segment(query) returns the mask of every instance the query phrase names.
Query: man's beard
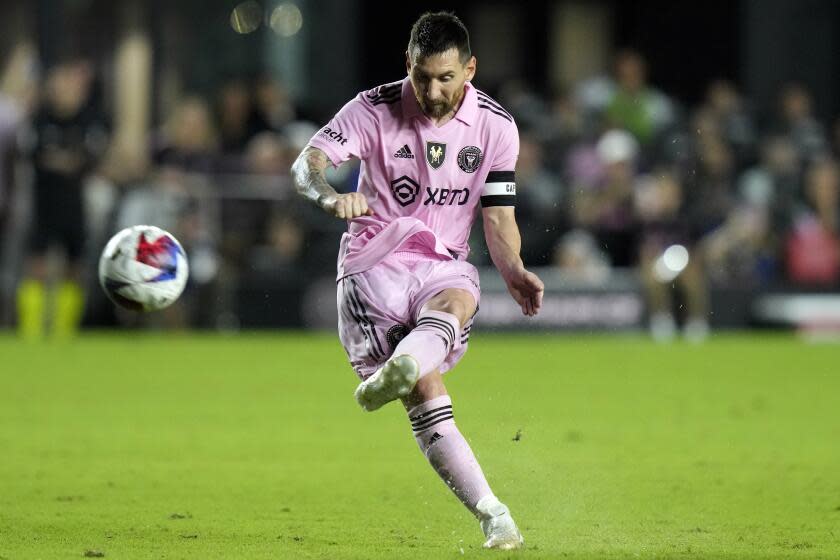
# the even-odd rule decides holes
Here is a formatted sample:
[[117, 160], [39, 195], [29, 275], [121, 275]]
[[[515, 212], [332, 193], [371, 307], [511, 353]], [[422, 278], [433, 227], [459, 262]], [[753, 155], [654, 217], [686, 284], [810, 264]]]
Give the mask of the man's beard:
[[443, 101], [444, 102], [437, 102], [433, 103], [425, 102], [425, 111], [429, 117], [438, 119], [443, 117], [447, 115], [452, 109], [452, 105], [447, 102]]
[[430, 102], [424, 98], [419, 100], [421, 107], [426, 115], [435, 119], [439, 119], [453, 112], [460, 102], [463, 96], [464, 95], [456, 95], [451, 102], [445, 100], [443, 101]]

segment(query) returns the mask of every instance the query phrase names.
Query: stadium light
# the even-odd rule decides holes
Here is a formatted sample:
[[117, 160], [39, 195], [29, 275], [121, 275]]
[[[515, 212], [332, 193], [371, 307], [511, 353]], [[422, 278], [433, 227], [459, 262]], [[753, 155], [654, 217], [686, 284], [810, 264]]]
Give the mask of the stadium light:
[[269, 25], [276, 34], [282, 37], [289, 37], [293, 36], [299, 32], [303, 23], [303, 17], [299, 8], [295, 3], [280, 3], [272, 12], [269, 19]]
[[231, 12], [230, 21], [232, 27], [237, 33], [246, 34], [253, 32], [260, 27], [263, 15], [263, 10], [260, 4], [254, 0], [248, 0], [237, 5]]

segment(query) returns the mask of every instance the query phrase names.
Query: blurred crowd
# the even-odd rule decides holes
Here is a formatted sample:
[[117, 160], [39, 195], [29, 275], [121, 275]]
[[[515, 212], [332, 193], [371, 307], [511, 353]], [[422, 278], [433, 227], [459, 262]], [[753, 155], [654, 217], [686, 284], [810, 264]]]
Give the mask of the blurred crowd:
[[[555, 265], [589, 281], [607, 277], [612, 267], [635, 267], [646, 290], [652, 333], [658, 338], [671, 338], [676, 332], [675, 308], [683, 309], [682, 323], [689, 338], [702, 339], [708, 331], [708, 294], [712, 286], [838, 288], [840, 284], [840, 118], [829, 124], [816, 119], [810, 92], [804, 84], [789, 83], [778, 91], [778, 105], [770, 115], [758, 114], [732, 81], [718, 80], [709, 85], [699, 106], [685, 106], [650, 84], [646, 62], [640, 53], [628, 50], [617, 52], [611, 74], [586, 80], [552, 96], [539, 96], [522, 84], [511, 83], [498, 92], [499, 99], [517, 117], [522, 139], [517, 171], [519, 191], [518, 219], [524, 230], [523, 258], [531, 265]], [[667, 248], [684, 248], [684, 252], [668, 253]], [[674, 254], [687, 254], [687, 259], [668, 258]]]
[[[569, 278], [592, 283], [606, 283], [616, 267], [636, 270], [649, 302], [651, 332], [659, 339], [673, 337], [680, 322], [687, 336], [700, 339], [708, 332], [709, 287], [790, 285], [832, 288], [840, 284], [840, 119], [828, 124], [816, 119], [808, 87], [793, 82], [780, 89], [775, 112], [759, 115], [731, 81], [711, 82], [700, 105], [688, 107], [649, 83], [645, 58], [630, 50], [617, 52], [611, 71], [547, 95], [514, 80], [497, 89], [495, 97], [516, 117], [522, 137], [517, 172], [519, 199], [517, 215], [523, 234], [523, 257], [527, 265], [560, 267]], [[123, 159], [112, 147], [113, 121], [103, 94], [109, 86], [87, 59], [68, 59], [41, 73], [33, 73], [25, 51], [11, 55], [0, 84], [0, 227], [4, 241], [0, 248], [9, 293], [5, 323], [15, 322], [26, 336], [37, 337], [50, 327], [58, 334], [70, 334], [81, 318], [85, 284], [90, 288], [100, 247], [116, 229], [145, 222], [172, 231], [191, 255], [191, 283], [182, 305], [154, 320], [179, 325], [238, 327], [242, 305], [259, 305], [264, 288], [288, 289], [288, 298], [299, 301], [306, 279], [333, 275], [337, 240], [344, 226], [298, 201], [287, 174], [296, 155], [323, 122], [304, 121], [281, 82], [268, 77], [230, 79], [210, 96], [185, 96], [163, 113], [150, 135], [141, 161]], [[331, 172], [330, 179], [339, 191], [354, 189], [358, 168], [349, 164]], [[473, 229], [473, 262], [490, 264], [478, 227]], [[294, 325], [300, 318], [291, 305], [284, 316]], [[115, 317], [115, 321], [138, 321], [133, 315]], [[97, 307], [89, 300], [87, 310], [95, 315]]]

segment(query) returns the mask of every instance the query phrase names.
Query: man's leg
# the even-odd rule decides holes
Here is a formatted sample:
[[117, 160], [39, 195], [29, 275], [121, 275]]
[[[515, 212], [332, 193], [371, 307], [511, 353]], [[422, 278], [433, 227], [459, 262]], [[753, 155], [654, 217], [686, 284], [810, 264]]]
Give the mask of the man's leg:
[[677, 280], [684, 293], [687, 311], [687, 318], [684, 328], [684, 335], [690, 342], [699, 343], [704, 341], [709, 335], [708, 310], [708, 290], [701, 256], [698, 254], [690, 261]]
[[408, 413], [414, 435], [421, 451], [438, 474], [462, 502], [473, 514], [477, 513], [476, 506], [481, 499], [493, 495], [480, 466], [467, 442], [455, 424], [452, 403], [444, 385], [441, 374], [435, 371], [427, 374], [419, 381], [410, 395], [402, 400]]
[[[487, 539], [484, 547], [509, 549], [521, 546], [522, 538], [507, 508], [495, 497], [471, 448], [455, 424], [452, 403], [438, 369], [455, 343], [443, 344], [444, 331], [439, 329], [437, 321], [430, 321], [427, 329], [420, 329], [420, 336], [411, 338], [418, 329], [413, 330], [395, 349], [394, 356], [413, 356], [420, 365], [421, 377], [410, 394], [402, 399], [412, 425], [415, 438], [421, 451], [441, 478], [469, 510], [477, 516]], [[419, 329], [424, 318], [440, 318], [456, 322], [455, 336], [459, 338], [462, 327], [475, 313], [475, 300], [466, 290], [450, 289], [438, 294], [422, 307], [418, 324]]]
[[43, 337], [45, 329], [47, 298], [46, 282], [47, 274], [47, 260], [45, 254], [36, 254], [30, 258], [26, 268], [26, 276], [20, 282], [17, 289], [18, 330], [21, 337], [30, 340], [36, 340]]
[[[425, 303], [417, 314], [417, 326], [397, 344], [390, 359], [373, 375], [360, 384], [356, 392], [356, 400], [367, 410], [373, 410], [392, 400], [401, 399], [408, 413], [417, 443], [433, 468], [456, 495], [478, 518], [487, 539], [484, 546], [490, 548], [519, 548], [522, 538], [506, 507], [494, 496], [472, 451], [455, 424], [450, 399], [438, 370], [455, 347], [460, 347], [463, 326], [472, 318], [476, 308], [476, 298], [467, 290], [451, 288], [440, 291]], [[410, 379], [410, 387], [405, 388]]]
[[488, 548], [511, 549], [521, 547], [523, 539], [506, 506], [495, 497], [486, 480], [480, 466], [469, 445], [455, 424], [451, 400], [447, 393], [440, 373], [434, 371], [420, 379], [412, 392], [403, 401], [411, 422], [415, 438], [421, 451], [441, 478], [471, 512], [478, 518], [486, 539], [484, 546]]
[[476, 307], [476, 300], [468, 290], [453, 288], [441, 291], [424, 304], [418, 314], [416, 327], [398, 343], [387, 363], [372, 376], [358, 386], [355, 395], [357, 401], [366, 411], [373, 411], [393, 400], [405, 397], [411, 391], [418, 379], [438, 369], [453, 349], [459, 346], [462, 327], [474, 314]]
[[417, 361], [421, 378], [437, 371], [451, 351], [459, 345], [462, 328], [474, 314], [476, 309], [476, 301], [471, 293], [463, 289], [452, 288], [441, 291], [422, 306], [417, 321], [417, 325], [406, 337], [402, 339], [393, 352], [393, 356], [409, 355]]
[[59, 338], [69, 338], [75, 335], [79, 328], [84, 310], [84, 294], [80, 280], [81, 276], [81, 263], [69, 263], [68, 268], [68, 274], [58, 285], [55, 295], [55, 302], [52, 327], [54, 335]]

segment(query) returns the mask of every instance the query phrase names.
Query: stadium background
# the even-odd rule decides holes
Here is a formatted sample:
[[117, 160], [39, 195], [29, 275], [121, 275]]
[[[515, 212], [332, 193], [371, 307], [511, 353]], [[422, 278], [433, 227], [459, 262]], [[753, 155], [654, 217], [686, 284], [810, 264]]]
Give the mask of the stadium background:
[[[832, 325], [839, 319], [832, 308], [840, 277], [837, 158], [840, 151], [840, 61], [836, 56], [840, 6], [830, 1], [743, 0], [739, 2], [460, 2], [457, 11], [468, 25], [479, 64], [477, 82], [517, 117], [522, 137], [519, 211], [526, 264], [543, 268], [549, 287], [548, 305], [538, 325], [550, 328], [645, 328], [651, 317], [708, 320], [714, 328], [781, 324]], [[15, 289], [27, 273], [27, 238], [35, 211], [31, 199], [34, 124], [50, 73], [63, 66], [84, 67], [91, 88], [83, 110], [106, 131], [85, 178], [86, 223], [85, 270], [91, 272], [106, 238], [120, 227], [147, 221], [171, 230], [189, 250], [194, 274], [182, 301], [166, 314], [141, 318], [116, 312], [87, 273], [85, 326], [144, 325], [230, 329], [284, 326], [332, 327], [334, 316], [331, 279], [338, 238], [345, 225], [301, 204], [290, 190], [288, 166], [308, 137], [357, 91], [402, 77], [405, 40], [418, 8], [362, 1], [278, 2], [49, 0], [9, 1], [2, 4], [3, 109], [2, 254], [0, 326], [15, 325]], [[513, 310], [492, 271], [485, 273], [484, 325], [517, 327]], [[688, 246], [691, 265], [675, 279], [655, 272], [656, 260], [671, 242]], [[353, 189], [356, 171], [349, 165], [331, 176], [338, 189]], [[489, 260], [479, 235], [472, 241], [474, 263], [487, 267]], [[667, 338], [673, 331], [666, 321], [657, 332]]]
[[[334, 256], [344, 225], [299, 202], [289, 188], [288, 167], [302, 144], [341, 104], [362, 89], [401, 77], [409, 26], [421, 10], [451, 6], [354, 0], [240, 3], [214, 0], [5, 0], [0, 3], [0, 480], [0, 558], [486, 558], [479, 528], [419, 455], [402, 408], [393, 403], [374, 414], [362, 414], [352, 397], [357, 381], [335, 334]], [[522, 137], [518, 177], [525, 258], [549, 286], [539, 320], [522, 321], [476, 237], [471, 258], [482, 267], [482, 306], [466, 357], [446, 380], [462, 428], [496, 492], [513, 510], [527, 540], [516, 558], [840, 558], [840, 445], [838, 345], [807, 343], [788, 332], [715, 332], [703, 345], [654, 343], [678, 334], [652, 310], [672, 309], [692, 340], [703, 340], [704, 328], [794, 326], [830, 342], [838, 329], [838, 157], [840, 153], [840, 4], [829, 0], [664, 2], [601, 1], [456, 2], [478, 57], [478, 84], [516, 114]], [[86, 91], [83, 116], [91, 131], [84, 187], [88, 223], [82, 270], [87, 296], [83, 333], [22, 342], [16, 331], [16, 294], [33, 272], [29, 236], [36, 214], [33, 196], [43, 103]], [[193, 281], [179, 303], [165, 313], [138, 315], [115, 311], [95, 282], [96, 259], [107, 237], [120, 227], [145, 221], [170, 229], [187, 246]], [[689, 266], [673, 279], [681, 258], [660, 258], [674, 242], [689, 248]], [[331, 177], [337, 188], [352, 188], [355, 171], [349, 166]], [[61, 255], [53, 255], [53, 279], [61, 272]]]

